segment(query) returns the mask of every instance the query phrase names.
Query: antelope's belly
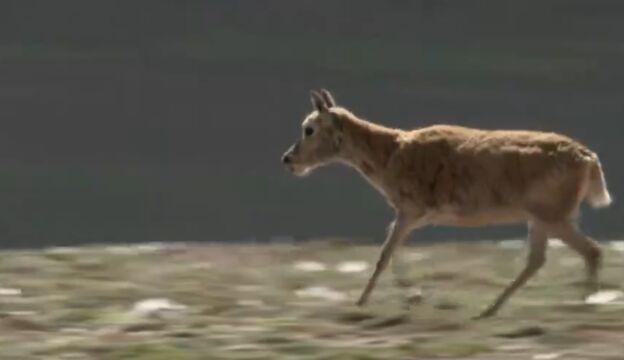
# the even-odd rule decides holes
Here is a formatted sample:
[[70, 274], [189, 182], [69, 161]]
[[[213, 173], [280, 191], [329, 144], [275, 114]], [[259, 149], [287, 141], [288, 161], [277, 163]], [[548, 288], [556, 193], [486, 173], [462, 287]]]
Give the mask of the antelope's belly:
[[449, 208], [447, 209], [438, 209], [427, 212], [428, 222], [433, 225], [472, 227], [477, 227], [491, 225], [513, 224], [528, 221], [527, 214], [523, 211], [519, 209], [509, 208], [503, 208], [483, 209], [471, 211], [460, 211], [456, 209]]

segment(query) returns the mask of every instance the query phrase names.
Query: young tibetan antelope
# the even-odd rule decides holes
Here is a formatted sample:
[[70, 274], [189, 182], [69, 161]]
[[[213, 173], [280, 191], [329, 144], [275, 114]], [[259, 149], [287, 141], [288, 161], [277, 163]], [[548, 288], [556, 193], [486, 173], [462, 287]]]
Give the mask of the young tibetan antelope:
[[303, 121], [301, 138], [283, 154], [282, 161], [295, 176], [303, 176], [318, 167], [331, 163], [341, 163], [355, 168], [383, 195], [396, 214], [373, 272], [357, 303], [362, 306], [366, 303], [380, 275], [387, 266], [394, 251], [402, 245], [411, 231], [427, 225], [478, 226], [524, 222], [528, 224], [529, 255], [524, 269], [479, 317], [493, 316], [512, 294], [532, 277], [544, 263], [548, 237], [557, 237], [581, 255], [586, 265], [588, 286], [595, 287], [601, 262], [601, 251], [597, 244], [578, 229], [576, 220], [581, 202], [585, 199], [592, 207], [606, 207], [611, 203], [600, 162], [596, 154], [580, 143], [561, 134], [531, 131], [487, 130], [447, 125], [438, 125], [410, 130], [391, 129], [362, 119], [343, 107], [337, 106], [331, 94], [325, 90], [311, 92], [313, 110]]

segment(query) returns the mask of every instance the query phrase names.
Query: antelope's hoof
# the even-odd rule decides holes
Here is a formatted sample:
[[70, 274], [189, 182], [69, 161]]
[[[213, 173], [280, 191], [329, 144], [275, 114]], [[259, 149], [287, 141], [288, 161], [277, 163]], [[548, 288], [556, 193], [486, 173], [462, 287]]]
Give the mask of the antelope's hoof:
[[479, 320], [486, 319], [492, 317], [496, 314], [496, 310], [490, 308], [478, 315], [473, 317], [472, 320]]

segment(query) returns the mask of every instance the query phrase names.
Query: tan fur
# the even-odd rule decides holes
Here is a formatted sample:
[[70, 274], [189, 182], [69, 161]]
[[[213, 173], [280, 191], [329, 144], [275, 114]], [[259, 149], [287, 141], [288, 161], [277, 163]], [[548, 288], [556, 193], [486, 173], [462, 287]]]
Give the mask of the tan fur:
[[313, 128], [312, 136], [305, 136], [286, 153], [284, 158], [294, 173], [301, 175], [318, 166], [333, 162], [344, 163], [356, 169], [377, 189], [382, 193], [397, 213], [397, 220], [391, 230], [373, 275], [359, 302], [364, 305], [378, 277], [387, 264], [392, 253], [405, 239], [411, 230], [427, 225], [473, 226], [525, 222], [531, 225], [529, 240], [533, 250], [525, 270], [483, 315], [492, 315], [512, 293], [534, 274], [543, 262], [545, 247], [541, 243], [549, 236], [558, 236], [585, 257], [591, 281], [595, 281], [600, 256], [597, 244], [576, 230], [575, 219], [583, 199], [595, 207], [607, 206], [611, 201], [597, 155], [579, 142], [560, 134], [532, 131], [488, 130], [448, 125], [438, 125], [411, 130], [392, 129], [361, 119], [346, 109], [336, 106], [331, 94], [324, 89], [321, 94], [312, 92], [312, 100], [315, 110], [304, 121], [303, 126]]

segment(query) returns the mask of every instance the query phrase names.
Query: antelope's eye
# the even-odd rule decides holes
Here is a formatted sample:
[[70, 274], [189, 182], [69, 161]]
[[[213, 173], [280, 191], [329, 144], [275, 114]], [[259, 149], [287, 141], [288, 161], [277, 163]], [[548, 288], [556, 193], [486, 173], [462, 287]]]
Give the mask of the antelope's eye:
[[307, 137], [311, 136], [314, 132], [314, 129], [311, 127], [305, 127], [304, 130], [304, 135]]

